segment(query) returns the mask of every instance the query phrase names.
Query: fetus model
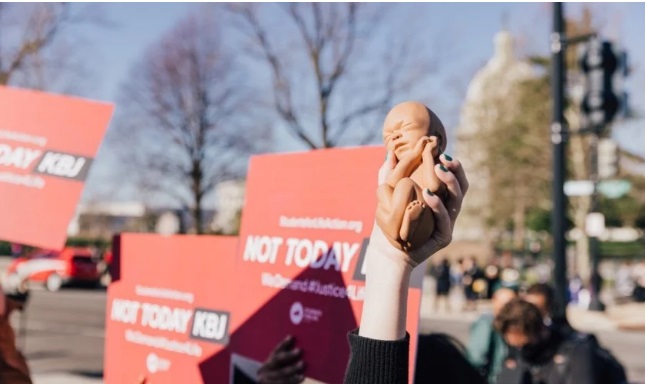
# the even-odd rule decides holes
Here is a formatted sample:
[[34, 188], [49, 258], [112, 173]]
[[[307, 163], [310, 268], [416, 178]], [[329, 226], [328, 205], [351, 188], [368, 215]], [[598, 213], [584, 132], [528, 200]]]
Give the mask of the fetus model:
[[446, 185], [437, 178], [434, 167], [439, 163], [439, 155], [445, 150], [447, 142], [445, 129], [437, 116], [426, 105], [416, 102], [403, 102], [392, 108], [386, 117], [383, 127], [383, 140], [388, 152], [393, 152], [396, 158], [396, 166], [388, 175], [384, 184], [378, 187], [378, 206], [376, 216], [376, 222], [393, 245], [404, 251], [414, 250], [422, 245], [429, 239], [435, 228], [434, 214], [424, 201], [422, 193], [427, 189], [444, 200], [446, 196]]

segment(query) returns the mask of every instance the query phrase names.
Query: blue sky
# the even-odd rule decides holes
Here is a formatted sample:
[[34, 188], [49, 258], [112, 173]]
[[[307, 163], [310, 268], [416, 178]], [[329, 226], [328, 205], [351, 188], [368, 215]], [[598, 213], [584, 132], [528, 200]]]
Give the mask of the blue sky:
[[[551, 27], [550, 6], [546, 3], [408, 3], [400, 6], [415, 9], [415, 13], [427, 21], [429, 35], [449, 33], [456, 46], [451, 48], [455, 64], [438, 70], [437, 77], [462, 75], [467, 78], [491, 56], [493, 49], [492, 38], [502, 26], [506, 17], [508, 27], [517, 39], [517, 53], [536, 52], [547, 53], [549, 31]], [[102, 64], [96, 89], [84, 92], [89, 97], [106, 100], [116, 100], [120, 87], [127, 77], [129, 69], [142, 55], [146, 48], [155, 42], [179, 20], [200, 5], [192, 3], [105, 3], [100, 5], [106, 18], [114, 24], [109, 28], [84, 27], [85, 39], [91, 42], [92, 57]], [[605, 35], [616, 39], [628, 49], [636, 72], [629, 80], [628, 86], [634, 105], [643, 111], [644, 101], [644, 3], [591, 3], [595, 20], [605, 26], [602, 30]], [[565, 3], [565, 12], [569, 15], [579, 15], [582, 3]], [[618, 27], [609, 25], [618, 20], [622, 24]]]
[[[493, 50], [493, 37], [505, 24], [517, 40], [516, 55], [531, 53], [548, 54], [548, 44], [551, 27], [551, 5], [546, 3], [406, 3], [397, 5], [393, 14], [387, 17], [398, 18], [400, 11], [413, 9], [416, 20], [411, 20], [411, 25], [418, 26], [420, 34], [427, 34], [436, 45], [426, 47], [429, 51], [441, 46], [448, 59], [442, 61], [432, 78], [437, 86], [446, 86], [448, 79], [457, 79], [465, 87], [475, 72], [491, 57]], [[103, 14], [113, 25], [107, 29], [89, 25], [77, 28], [90, 43], [86, 48], [92, 65], [98, 69], [95, 74], [92, 88], [83, 90], [82, 96], [115, 102], [132, 66], [140, 59], [147, 48], [154, 43], [179, 20], [202, 5], [190, 3], [105, 3], [100, 5]], [[626, 85], [631, 98], [631, 103], [641, 118], [615, 125], [614, 135], [621, 145], [632, 152], [644, 155], [644, 3], [590, 3], [595, 24], [602, 26], [602, 35], [614, 39], [628, 50], [634, 71]], [[443, 101], [438, 114], [450, 129], [457, 125], [462, 92], [457, 91]], [[583, 3], [564, 3], [566, 15], [580, 16]], [[294, 150], [305, 149], [287, 137], [278, 146], [278, 150]], [[103, 170], [97, 169], [95, 174], [99, 176]], [[75, 4], [75, 6], [94, 6], [86, 4]]]

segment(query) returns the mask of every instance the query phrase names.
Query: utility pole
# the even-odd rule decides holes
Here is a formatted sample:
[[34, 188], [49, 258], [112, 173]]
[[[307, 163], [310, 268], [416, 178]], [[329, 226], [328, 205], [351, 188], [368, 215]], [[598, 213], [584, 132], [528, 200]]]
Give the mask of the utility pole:
[[553, 201], [552, 224], [554, 274], [554, 280], [557, 297], [559, 304], [560, 315], [564, 314], [568, 299], [568, 290], [566, 266], [566, 244], [565, 240], [566, 224], [566, 200], [564, 191], [565, 171], [565, 152], [567, 140], [567, 129], [564, 118], [564, 57], [566, 46], [565, 29], [562, 11], [563, 7], [562, 3], [557, 2], [553, 4], [553, 31], [551, 35], [552, 69], [552, 79], [553, 116], [551, 127], [551, 138], [553, 146]]

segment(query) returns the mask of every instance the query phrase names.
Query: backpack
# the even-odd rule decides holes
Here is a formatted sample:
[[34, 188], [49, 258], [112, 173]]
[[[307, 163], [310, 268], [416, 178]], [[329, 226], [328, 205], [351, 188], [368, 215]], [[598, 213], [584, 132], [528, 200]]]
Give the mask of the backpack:
[[609, 350], [600, 345], [596, 337], [592, 334], [588, 334], [576, 332], [571, 335], [571, 339], [566, 341], [563, 347], [559, 353], [567, 355], [581, 342], [589, 342], [593, 349], [597, 381], [598, 383], [607, 384], [628, 384], [626, 372], [623, 366]]

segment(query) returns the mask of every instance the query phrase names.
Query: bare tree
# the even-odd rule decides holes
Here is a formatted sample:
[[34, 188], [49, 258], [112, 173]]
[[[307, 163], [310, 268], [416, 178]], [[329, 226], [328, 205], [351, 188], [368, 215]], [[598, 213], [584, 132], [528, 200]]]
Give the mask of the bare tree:
[[143, 59], [134, 69], [125, 85], [121, 103], [123, 110], [118, 119], [115, 132], [111, 136], [114, 140], [110, 145], [121, 147], [120, 151], [136, 184], [150, 196], [166, 197], [183, 208], [191, 210], [196, 233], [204, 233], [203, 201], [217, 182], [238, 176], [243, 173], [254, 142], [260, 141], [262, 137], [246, 125], [244, 115], [237, 114], [244, 96], [240, 78], [236, 75], [234, 62], [222, 45], [217, 25], [206, 11], [182, 20], [165, 36], [148, 50]]
[[72, 10], [71, 5], [63, 3], [0, 3], [0, 85], [16, 85], [31, 88], [52, 90], [56, 88], [79, 89], [75, 81], [62, 81], [65, 77], [67, 80], [83, 78], [87, 75], [81, 59], [74, 53], [79, 52], [80, 39], [72, 37], [75, 26], [89, 23], [107, 25], [105, 18], [98, 12], [96, 7], [85, 7], [77, 6]]
[[[268, 70], [273, 98], [270, 105], [290, 132], [309, 148], [325, 148], [337, 146], [344, 142], [363, 144], [375, 139], [380, 132], [375, 126], [401, 91], [409, 88], [429, 73], [428, 64], [409, 60], [414, 55], [403, 34], [384, 33], [385, 49], [377, 53], [370, 43], [378, 34], [386, 9], [375, 5], [351, 3], [293, 3], [277, 5], [241, 3], [227, 7], [235, 17], [235, 27], [245, 36], [244, 45], [250, 55], [264, 64]], [[363, 126], [369, 129], [351, 129]]]

